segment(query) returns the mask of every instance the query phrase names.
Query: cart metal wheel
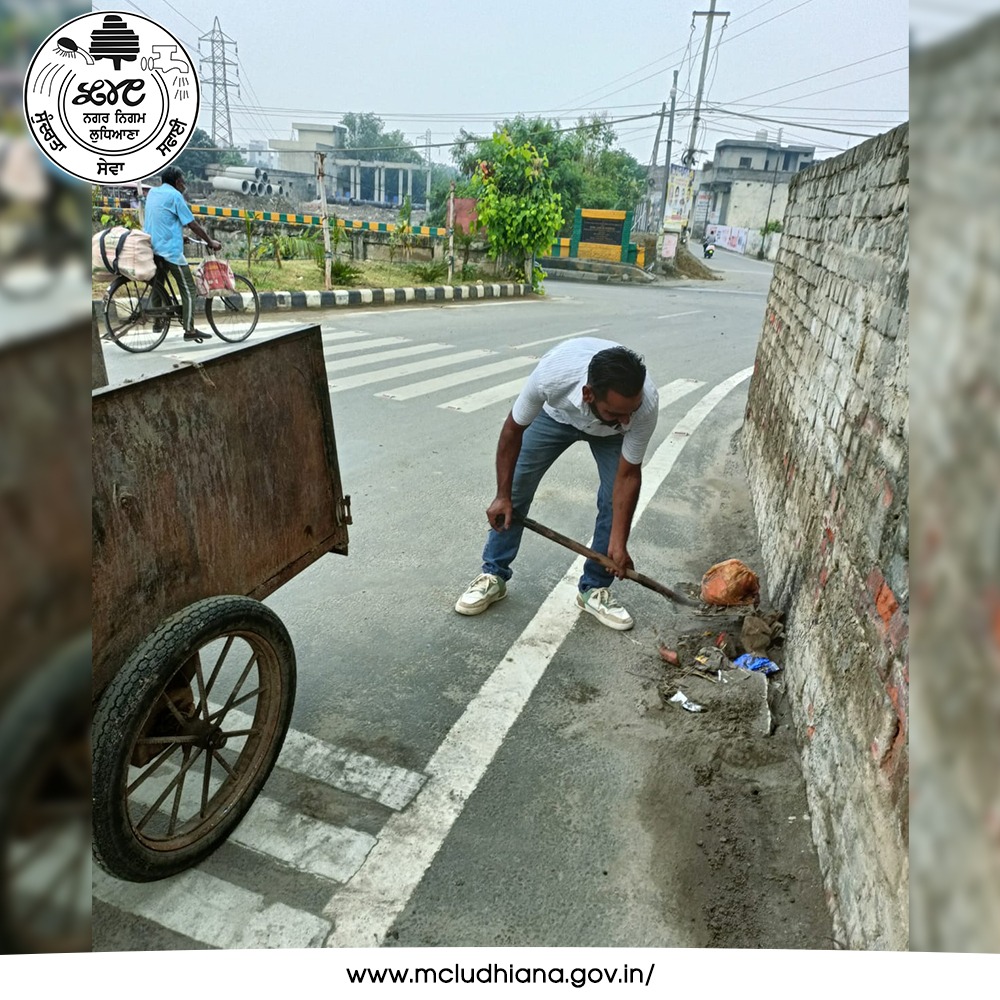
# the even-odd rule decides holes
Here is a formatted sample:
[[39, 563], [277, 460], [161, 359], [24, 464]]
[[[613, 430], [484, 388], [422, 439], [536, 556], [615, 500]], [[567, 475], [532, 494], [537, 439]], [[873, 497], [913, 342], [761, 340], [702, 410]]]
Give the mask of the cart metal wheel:
[[111, 874], [130, 881], [154, 881], [188, 869], [216, 849], [240, 822], [268, 778], [287, 732], [294, 700], [295, 664], [293, 645], [280, 619], [263, 604], [245, 597], [227, 596], [200, 600], [164, 621], [131, 655], [100, 697], [93, 725], [93, 847], [95, 859]]
[[259, 297], [255, 287], [248, 279], [239, 274], [234, 274], [236, 289], [206, 299], [206, 317], [214, 332], [222, 339], [228, 342], [236, 343], [247, 339], [256, 327], [260, 313]]
[[91, 777], [89, 735], [90, 722], [91, 642], [89, 632], [37, 668], [4, 703], [0, 721], [0, 953], [45, 953], [90, 951], [91, 902], [90, 825]]

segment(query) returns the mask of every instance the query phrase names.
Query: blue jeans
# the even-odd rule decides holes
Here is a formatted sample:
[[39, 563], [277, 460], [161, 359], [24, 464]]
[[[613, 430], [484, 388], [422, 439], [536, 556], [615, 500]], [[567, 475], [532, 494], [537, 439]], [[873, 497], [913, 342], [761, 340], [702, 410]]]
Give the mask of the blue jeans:
[[[573, 443], [584, 440], [588, 443], [598, 467], [600, 482], [597, 498], [597, 516], [592, 547], [602, 554], [607, 554], [612, 523], [612, 495], [622, 447], [622, 437], [618, 434], [606, 437], [591, 436], [569, 425], [559, 423], [541, 411], [525, 431], [513, 478], [512, 503], [515, 511], [522, 516], [528, 515], [533, 498], [544, 475], [558, 457]], [[518, 524], [500, 532], [490, 528], [483, 553], [483, 572], [495, 575], [507, 582], [512, 578], [511, 564], [517, 555], [524, 529]], [[615, 577], [598, 562], [587, 559], [579, 583], [580, 591], [610, 586]]]

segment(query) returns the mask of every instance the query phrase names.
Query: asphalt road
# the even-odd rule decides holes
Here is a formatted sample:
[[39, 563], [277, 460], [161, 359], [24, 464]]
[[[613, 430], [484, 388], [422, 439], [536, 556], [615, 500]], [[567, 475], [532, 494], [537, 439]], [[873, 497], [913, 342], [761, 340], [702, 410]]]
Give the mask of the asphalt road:
[[[630, 633], [611, 632], [572, 606], [574, 555], [527, 532], [507, 599], [474, 619], [454, 614], [454, 600], [479, 569], [498, 429], [534, 360], [556, 343], [582, 333], [620, 341], [643, 354], [665, 404], [647, 456], [644, 496], [630, 546], [638, 569], [669, 585], [698, 580], [709, 562], [730, 555], [716, 525], [732, 438], [741, 423], [772, 267], [721, 251], [710, 263], [726, 280], [635, 287], [548, 281], [543, 299], [262, 316], [261, 337], [301, 323], [320, 323], [326, 338], [341, 475], [354, 506], [349, 558], [328, 555], [269, 599], [292, 633], [298, 658], [299, 682], [293, 725], [299, 744], [335, 761], [353, 752], [354, 779], [321, 780], [291, 760], [282, 762], [236, 837], [194, 871], [163, 883], [131, 887], [95, 872], [94, 943], [98, 950], [283, 945], [697, 945], [711, 942], [704, 919], [692, 917], [680, 852], [672, 852], [655, 793], [662, 768], [661, 723], [644, 715], [642, 678], [654, 665], [657, 639], [677, 614], [661, 597], [625, 582], [617, 592], [638, 622]], [[576, 447], [561, 458], [539, 489], [532, 516], [586, 543], [593, 529], [596, 472], [588, 450]], [[219, 344], [185, 345], [174, 335], [151, 356], [129, 356], [108, 345], [106, 356], [111, 383], [230, 349]]]

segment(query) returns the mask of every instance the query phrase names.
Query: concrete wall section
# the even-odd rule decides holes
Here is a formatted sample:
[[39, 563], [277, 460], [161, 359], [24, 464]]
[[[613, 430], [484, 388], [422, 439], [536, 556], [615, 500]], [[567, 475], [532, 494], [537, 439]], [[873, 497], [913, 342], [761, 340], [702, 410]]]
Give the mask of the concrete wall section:
[[908, 943], [908, 336], [908, 126], [903, 126], [808, 170], [793, 181], [748, 402], [743, 443], [773, 603], [789, 612], [785, 678], [801, 740], [813, 830], [839, 940], [850, 948], [901, 949]]

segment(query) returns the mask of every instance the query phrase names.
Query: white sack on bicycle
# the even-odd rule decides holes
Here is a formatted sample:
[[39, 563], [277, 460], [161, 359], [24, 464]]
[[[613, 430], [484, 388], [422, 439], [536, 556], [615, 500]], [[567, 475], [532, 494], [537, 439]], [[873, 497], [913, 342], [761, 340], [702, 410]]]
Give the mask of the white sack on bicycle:
[[150, 235], [140, 230], [131, 230], [119, 225], [96, 233], [92, 239], [92, 268], [103, 269], [133, 280], [148, 281], [154, 277], [156, 270]]
[[236, 283], [234, 274], [230, 266], [227, 262], [213, 258], [207, 258], [193, 272], [194, 281], [198, 295], [205, 298], [221, 295], [227, 292], [235, 291]]

